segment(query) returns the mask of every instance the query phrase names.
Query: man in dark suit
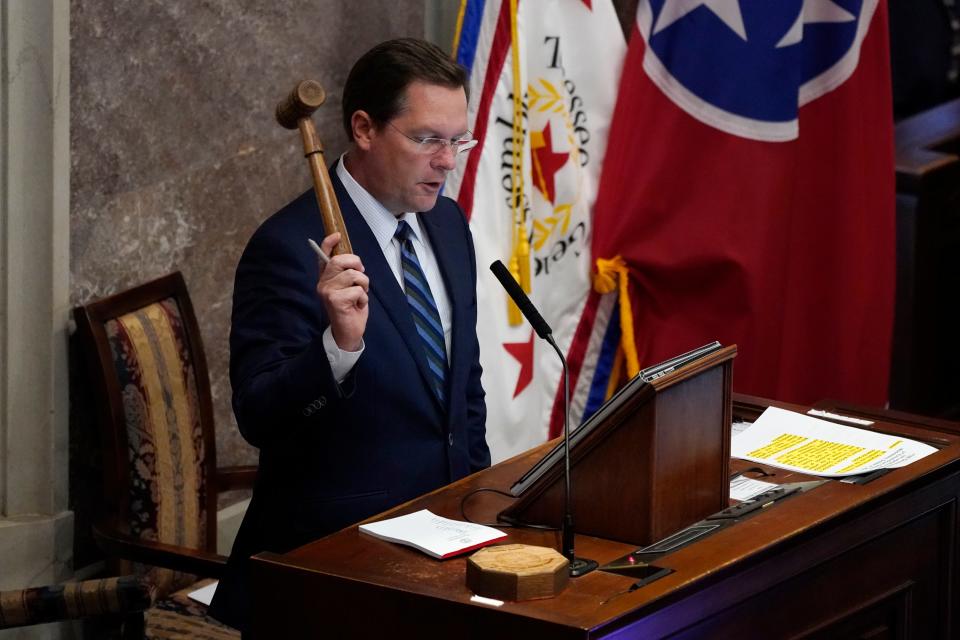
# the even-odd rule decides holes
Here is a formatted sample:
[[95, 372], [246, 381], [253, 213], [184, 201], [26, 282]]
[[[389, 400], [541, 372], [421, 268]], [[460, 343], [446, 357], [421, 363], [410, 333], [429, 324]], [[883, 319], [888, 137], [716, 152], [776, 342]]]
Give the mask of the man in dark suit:
[[[471, 236], [462, 210], [439, 192], [459, 153], [474, 146], [467, 128], [466, 72], [433, 44], [406, 38], [380, 44], [358, 60], [347, 80], [343, 98], [344, 124], [352, 145], [330, 173], [354, 252], [319, 261], [306, 240], [324, 236], [313, 191], [308, 191], [269, 219], [253, 234], [236, 272], [231, 339], [231, 375], [234, 409], [242, 435], [261, 450], [255, 492], [231, 553], [229, 575], [222, 580], [210, 610], [213, 616], [244, 630], [251, 605], [247, 558], [263, 550], [282, 552], [318, 538], [488, 466], [491, 461], [485, 439], [485, 407], [476, 330], [476, 264]], [[323, 239], [322, 246], [328, 256], [340, 237], [336, 233]]]

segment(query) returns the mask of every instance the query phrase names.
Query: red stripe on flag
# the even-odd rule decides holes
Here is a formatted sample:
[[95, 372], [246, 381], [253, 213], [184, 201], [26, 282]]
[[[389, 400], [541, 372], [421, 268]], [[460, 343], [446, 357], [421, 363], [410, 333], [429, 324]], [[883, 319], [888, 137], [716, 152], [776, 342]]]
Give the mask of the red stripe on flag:
[[[567, 355], [569, 373], [570, 377], [570, 392], [572, 396], [575, 389], [594, 327], [601, 295], [595, 291], [591, 289]], [[552, 439], [561, 436], [563, 431], [564, 411], [563, 382], [561, 378], [556, 392], [548, 429], [548, 438]], [[577, 425], [571, 425], [572, 430]]]
[[474, 138], [479, 141], [475, 152], [469, 155], [457, 199], [468, 221], [471, 217], [474, 198], [474, 191], [478, 166], [484, 146], [491, 105], [511, 42], [510, 29], [510, 4], [508, 0], [503, 0], [489, 57], [475, 125]]
[[880, 3], [864, 40], [856, 70], [843, 84], [799, 109], [799, 138], [781, 143], [760, 142], [725, 133], [691, 117], [662, 92], [643, 71], [644, 44], [635, 27], [627, 56], [594, 211], [593, 256], [621, 255], [630, 266], [630, 293], [640, 362], [657, 362], [713, 339], [739, 346], [733, 390], [805, 405], [830, 396], [865, 405], [883, 405], [887, 396], [895, 280], [893, 149], [885, 3]]

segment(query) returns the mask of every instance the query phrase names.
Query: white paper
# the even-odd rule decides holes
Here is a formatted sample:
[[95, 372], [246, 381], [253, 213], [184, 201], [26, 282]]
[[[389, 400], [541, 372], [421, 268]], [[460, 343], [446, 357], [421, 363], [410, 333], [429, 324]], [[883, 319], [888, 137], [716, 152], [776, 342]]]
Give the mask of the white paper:
[[834, 423], [770, 406], [755, 422], [751, 428], [732, 438], [731, 456], [794, 471], [828, 477], [841, 477], [865, 473], [879, 469], [902, 467], [937, 451], [934, 447], [906, 438], [878, 433]]
[[810, 409], [806, 414], [816, 417], [826, 418], [841, 421], [860, 426], [868, 426], [874, 424], [874, 421], [869, 420], [835, 413], [816, 409]]
[[777, 484], [758, 480], [742, 476], [738, 476], [730, 481], [729, 498], [740, 501], [747, 501], [769, 490], [776, 488]]
[[207, 606], [211, 604], [213, 597], [218, 585], [218, 580], [187, 594], [189, 598]]
[[731, 427], [731, 431], [733, 437], [747, 430], [753, 423], [746, 421], [733, 421]]
[[473, 594], [470, 600], [475, 603], [484, 604], [496, 607], [501, 607], [504, 603], [504, 601]]
[[360, 531], [381, 539], [414, 547], [436, 558], [440, 559], [466, 552], [506, 538], [508, 535], [497, 529], [487, 526], [444, 518], [424, 509], [410, 514], [359, 526]]

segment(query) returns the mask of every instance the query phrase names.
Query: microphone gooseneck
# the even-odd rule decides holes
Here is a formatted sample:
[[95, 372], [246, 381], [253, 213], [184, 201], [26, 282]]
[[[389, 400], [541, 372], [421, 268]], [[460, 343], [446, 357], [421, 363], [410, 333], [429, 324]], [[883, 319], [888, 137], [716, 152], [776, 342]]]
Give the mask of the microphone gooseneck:
[[590, 572], [598, 566], [596, 561], [575, 557], [575, 531], [573, 515], [570, 459], [569, 408], [569, 375], [567, 363], [562, 351], [554, 340], [551, 329], [505, 266], [498, 260], [489, 265], [491, 270], [525, 317], [529, 321], [539, 337], [548, 342], [555, 351], [562, 364], [564, 389], [564, 513], [561, 528], [561, 551], [569, 562], [569, 576], [578, 577]]

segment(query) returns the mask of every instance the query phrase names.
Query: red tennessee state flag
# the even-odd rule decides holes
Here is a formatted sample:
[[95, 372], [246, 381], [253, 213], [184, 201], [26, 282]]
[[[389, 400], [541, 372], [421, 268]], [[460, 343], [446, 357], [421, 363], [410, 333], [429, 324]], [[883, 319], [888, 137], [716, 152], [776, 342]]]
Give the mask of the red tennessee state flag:
[[784, 400], [808, 403], [827, 397], [881, 405], [887, 398], [895, 279], [894, 176], [886, 5], [875, 0], [640, 0], [635, 28], [626, 57], [595, 209], [594, 258], [622, 256], [629, 268], [629, 293], [638, 358], [642, 367], [715, 339], [740, 346], [733, 374], [735, 390]]

